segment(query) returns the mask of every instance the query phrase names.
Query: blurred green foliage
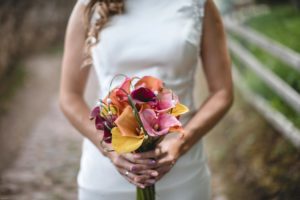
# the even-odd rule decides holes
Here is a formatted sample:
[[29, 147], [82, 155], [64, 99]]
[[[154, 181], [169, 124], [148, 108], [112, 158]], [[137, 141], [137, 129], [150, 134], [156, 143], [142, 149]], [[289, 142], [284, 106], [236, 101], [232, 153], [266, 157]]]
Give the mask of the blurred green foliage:
[[271, 5], [280, 4], [285, 4], [289, 3], [293, 6], [298, 9], [300, 9], [300, 0], [287, 0], [289, 1], [285, 0], [255, 0], [256, 3], [266, 3]]
[[246, 24], [250, 26], [269, 37], [285, 45], [298, 52], [300, 52], [300, 40], [299, 42], [300, 34], [300, 13], [296, 11], [293, 7], [287, 5], [283, 6], [276, 6], [271, 8], [272, 12], [268, 14], [259, 16], [251, 19]]
[[[250, 19], [247, 23], [248, 25], [271, 38], [295, 50], [300, 52], [300, 42], [299, 38], [300, 34], [300, 13], [296, 13], [291, 6], [286, 6], [284, 7], [274, 7], [271, 13]], [[252, 89], [269, 101], [270, 105], [282, 113], [293, 122], [296, 126], [300, 127], [300, 115], [295, 111], [274, 92], [261, 80], [251, 70], [247, 70], [245, 66], [235, 57], [233, 56], [234, 62], [243, 75], [245, 80], [250, 87]], [[300, 93], [300, 73], [295, 70], [263, 50], [241, 38], [236, 35], [232, 34], [232, 37], [254, 54], [256, 58], [298, 92]]]

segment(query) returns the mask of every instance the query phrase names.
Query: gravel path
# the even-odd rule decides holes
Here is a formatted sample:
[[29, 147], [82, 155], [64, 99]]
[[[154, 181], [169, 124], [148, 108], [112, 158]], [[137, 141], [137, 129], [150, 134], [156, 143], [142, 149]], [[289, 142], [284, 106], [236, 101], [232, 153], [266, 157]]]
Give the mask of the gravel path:
[[[82, 137], [70, 124], [63, 115], [60, 110], [58, 104], [58, 89], [60, 73], [60, 66], [61, 60], [60, 55], [37, 55], [25, 61], [25, 66], [29, 77], [25, 85], [13, 101], [20, 101], [20, 95], [22, 100], [21, 105], [15, 104], [12, 112], [8, 114], [4, 121], [14, 120], [14, 126], [1, 126], [7, 135], [16, 133], [20, 135], [18, 140], [21, 140], [18, 154], [16, 158], [11, 158], [12, 162], [6, 170], [1, 174], [0, 185], [0, 200], [43, 200], [76, 199], [77, 191], [76, 177], [79, 167]], [[92, 73], [87, 89], [86, 98], [90, 104], [96, 89], [95, 84], [95, 78]], [[15, 118], [20, 109], [22, 114]], [[12, 140], [10, 145], [17, 145]]]

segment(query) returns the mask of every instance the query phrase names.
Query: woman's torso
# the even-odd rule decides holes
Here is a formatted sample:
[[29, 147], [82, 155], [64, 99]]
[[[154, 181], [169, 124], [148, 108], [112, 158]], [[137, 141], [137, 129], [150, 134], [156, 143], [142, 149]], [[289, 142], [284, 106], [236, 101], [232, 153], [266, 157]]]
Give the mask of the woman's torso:
[[[196, 110], [193, 99], [194, 77], [195, 71], [200, 61], [199, 57], [202, 28], [202, 22], [204, 11], [204, 0], [125, 0], [125, 14], [113, 16], [101, 31], [99, 35], [100, 41], [92, 50], [93, 64], [96, 71], [100, 87], [99, 96], [102, 98], [107, 95], [111, 79], [117, 74], [124, 74], [128, 76], [137, 76], [141, 77], [147, 75], [155, 76], [163, 80], [168, 88], [171, 88], [179, 97], [181, 102], [189, 107], [191, 111], [180, 119], [184, 125], [195, 113]], [[85, 138], [83, 146], [80, 171], [78, 177], [78, 182], [80, 186], [90, 188], [95, 190], [126, 191], [131, 191], [135, 188], [127, 182], [116, 170], [107, 158], [103, 157], [93, 144]], [[208, 173], [205, 163], [205, 155], [203, 151], [203, 143], [201, 139], [189, 152], [179, 159], [171, 172], [157, 184], [160, 190], [166, 190], [174, 185], [179, 185], [192, 180], [195, 175], [203, 173]], [[111, 87], [121, 83], [116, 80]]]

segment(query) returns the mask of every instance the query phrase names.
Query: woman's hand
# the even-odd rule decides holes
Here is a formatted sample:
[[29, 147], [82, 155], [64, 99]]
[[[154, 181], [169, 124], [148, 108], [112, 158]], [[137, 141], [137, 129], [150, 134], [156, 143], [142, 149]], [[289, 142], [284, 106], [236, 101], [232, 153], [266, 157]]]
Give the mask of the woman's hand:
[[117, 152], [108, 152], [110, 153], [106, 153], [106, 155], [111, 161], [115, 166], [119, 173], [124, 176], [126, 180], [135, 185], [141, 188], [145, 188], [146, 186], [154, 184], [155, 180], [155, 177], [159, 175], [157, 171], [153, 169], [156, 165], [156, 164], [155, 160], [147, 158], [143, 159], [136, 159], [132, 153], [120, 154], [115, 153]]
[[173, 138], [169, 138], [165, 139], [160, 143], [157, 146], [155, 150], [142, 153], [134, 154], [134, 158], [136, 158], [136, 161], [139, 162], [139, 160], [152, 159], [156, 161], [156, 164], [154, 168], [151, 168], [158, 172], [158, 176], [152, 177], [151, 182], [156, 182], [159, 180], [166, 174], [170, 171], [182, 154], [183, 154], [181, 150], [180, 150], [182, 146], [182, 141], [179, 137], [175, 137]]

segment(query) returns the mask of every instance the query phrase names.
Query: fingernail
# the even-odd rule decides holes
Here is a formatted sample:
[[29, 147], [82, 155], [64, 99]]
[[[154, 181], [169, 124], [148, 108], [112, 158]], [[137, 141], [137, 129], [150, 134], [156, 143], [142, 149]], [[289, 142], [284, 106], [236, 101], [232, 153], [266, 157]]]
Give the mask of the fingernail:
[[144, 185], [140, 185], [140, 186], [143, 190], [145, 187]]
[[151, 160], [150, 159], [149, 164], [153, 165], [157, 163], [156, 162], [155, 160]]
[[158, 172], [155, 171], [150, 173], [152, 174], [150, 175], [154, 176], [158, 176]]
[[137, 167], [136, 166], [132, 166], [131, 169], [131, 171], [136, 171], [137, 169]]
[[133, 157], [137, 159], [138, 158], [140, 158], [140, 155], [138, 154], [134, 154]]

